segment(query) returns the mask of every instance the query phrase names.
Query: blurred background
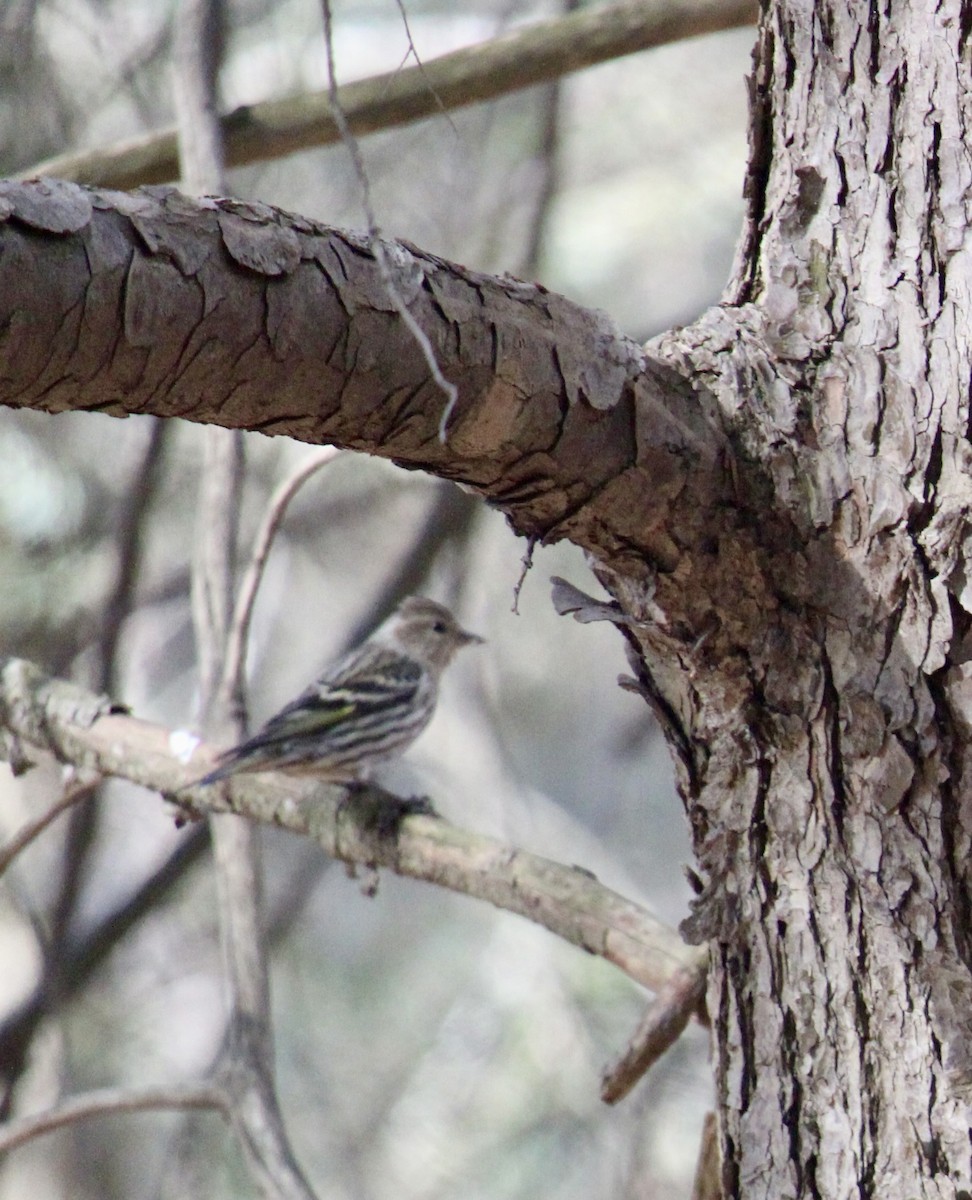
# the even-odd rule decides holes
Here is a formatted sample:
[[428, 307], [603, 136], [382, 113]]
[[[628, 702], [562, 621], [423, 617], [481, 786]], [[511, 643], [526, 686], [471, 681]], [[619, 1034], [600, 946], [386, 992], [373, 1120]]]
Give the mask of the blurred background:
[[[320, 1196], [386, 1200], [688, 1196], [710, 1087], [704, 1034], [692, 1029], [627, 1101], [610, 1110], [598, 1100], [600, 1070], [624, 1047], [648, 999], [626, 976], [520, 919], [434, 888], [384, 874], [373, 899], [341, 868], [292, 838], [264, 830], [281, 1100], [298, 1155]], [[525, 549], [498, 515], [454, 487], [346, 453], [310, 479], [287, 512], [257, 604], [248, 662], [251, 725], [262, 722], [409, 590], [444, 600], [489, 644], [463, 654], [447, 676], [434, 726], [380, 781], [406, 794], [427, 793], [452, 821], [594, 873], [675, 924], [686, 913], [688, 837], [666, 750], [643, 702], [615, 684], [626, 668], [621, 639], [612, 629], [556, 617], [549, 600], [552, 573], [598, 592], [581, 554], [568, 545], [537, 550], [513, 612]], [[526, 277], [610, 313], [627, 333], [642, 340], [718, 301], [741, 220], [750, 29], [637, 54], [525, 92], [362, 140], [381, 230], [472, 267]], [[218, 1050], [225, 1020], [212, 883], [203, 828], [178, 829], [160, 797], [114, 782], [52, 826], [0, 879], [0, 1062], [8, 1114], [22, 1115], [93, 1087], [182, 1081], [203, 1075]], [[112, 694], [144, 718], [190, 728], [197, 715], [188, 571], [201, 462], [199, 430], [170, 421], [0, 412], [0, 650]], [[0, 10], [0, 151], [4, 175], [72, 147], [94, 147], [171, 122], [171, 4], [150, 0], [2, 0]], [[0, 1167], [0, 1200], [60, 1196], [146, 1198], [253, 1195], [232, 1138], [216, 1116], [155, 1114], [99, 1118], [14, 1151]], [[326, 86], [319, 0], [233, 0], [222, 90], [225, 108]], [[232, 191], [341, 226], [362, 227], [361, 195], [345, 149], [336, 145], [230, 173]], [[563, 10], [555, 4], [405, 0], [414, 47], [425, 59]], [[334, 6], [336, 62], [341, 82], [396, 68], [408, 57], [409, 42], [396, 0], [344, 0]], [[242, 556], [275, 488], [312, 451], [296, 442], [247, 435]], [[60, 769], [47, 762], [17, 781], [0, 764], [0, 841], [45, 810], [62, 791]]]

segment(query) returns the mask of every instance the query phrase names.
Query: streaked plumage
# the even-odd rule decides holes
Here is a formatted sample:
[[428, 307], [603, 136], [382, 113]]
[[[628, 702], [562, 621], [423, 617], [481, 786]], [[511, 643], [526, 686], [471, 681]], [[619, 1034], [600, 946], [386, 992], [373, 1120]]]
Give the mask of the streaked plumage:
[[303, 694], [269, 720], [257, 734], [221, 755], [216, 767], [198, 782], [207, 785], [237, 773], [277, 769], [341, 780], [353, 779], [373, 763], [400, 754], [423, 730], [435, 712], [440, 675], [460, 647], [483, 641], [462, 629], [447, 608], [422, 597], [408, 597], [369, 640], [328, 668]]

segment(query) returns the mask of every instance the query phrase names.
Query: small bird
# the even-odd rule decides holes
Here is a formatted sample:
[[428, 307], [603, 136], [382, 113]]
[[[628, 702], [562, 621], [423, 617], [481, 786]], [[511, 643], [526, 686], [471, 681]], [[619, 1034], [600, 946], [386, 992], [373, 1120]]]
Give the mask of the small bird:
[[277, 770], [346, 782], [359, 778], [373, 763], [398, 755], [422, 732], [435, 712], [440, 676], [460, 647], [484, 642], [480, 637], [462, 629], [448, 609], [428, 599], [416, 595], [405, 599], [371, 638], [327, 668], [305, 692], [270, 719], [257, 734], [221, 754], [215, 768], [197, 782], [206, 786], [238, 773]]

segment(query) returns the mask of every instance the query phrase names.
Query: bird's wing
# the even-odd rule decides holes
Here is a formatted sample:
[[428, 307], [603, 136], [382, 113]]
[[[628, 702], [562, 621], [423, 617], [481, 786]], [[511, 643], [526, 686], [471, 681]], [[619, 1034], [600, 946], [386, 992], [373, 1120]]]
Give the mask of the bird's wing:
[[261, 733], [275, 730], [302, 733], [319, 727], [323, 729], [358, 715], [363, 716], [409, 703], [415, 698], [423, 679], [423, 669], [418, 662], [379, 645], [367, 645], [337, 662], [299, 697], [268, 721]]
[[274, 716], [253, 736], [222, 755], [217, 768], [206, 779], [222, 778], [238, 769], [260, 769], [261, 764], [282, 766], [305, 759], [326, 758], [339, 733], [349, 732], [356, 721], [409, 710], [423, 683], [424, 670], [420, 664], [380, 645], [369, 644], [339, 660], [303, 693]]
[[323, 674], [307, 692], [317, 691], [330, 697], [339, 698], [370, 708], [409, 701], [413, 699], [423, 680], [424, 670], [420, 663], [398, 651], [376, 643], [369, 643], [341, 659]]

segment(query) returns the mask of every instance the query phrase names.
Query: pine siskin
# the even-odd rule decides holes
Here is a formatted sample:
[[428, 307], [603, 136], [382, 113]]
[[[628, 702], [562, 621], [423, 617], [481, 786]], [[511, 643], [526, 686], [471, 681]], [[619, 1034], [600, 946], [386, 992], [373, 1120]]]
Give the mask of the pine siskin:
[[221, 754], [214, 769], [197, 782], [205, 786], [237, 773], [279, 769], [292, 773], [313, 774], [338, 781], [354, 780], [373, 763], [399, 754], [419, 735], [431, 719], [437, 701], [440, 676], [457, 651], [465, 645], [481, 643], [483, 639], [462, 629], [446, 608], [420, 596], [407, 597], [370, 639], [329, 667], [300, 697], [280, 711], [254, 736]]

